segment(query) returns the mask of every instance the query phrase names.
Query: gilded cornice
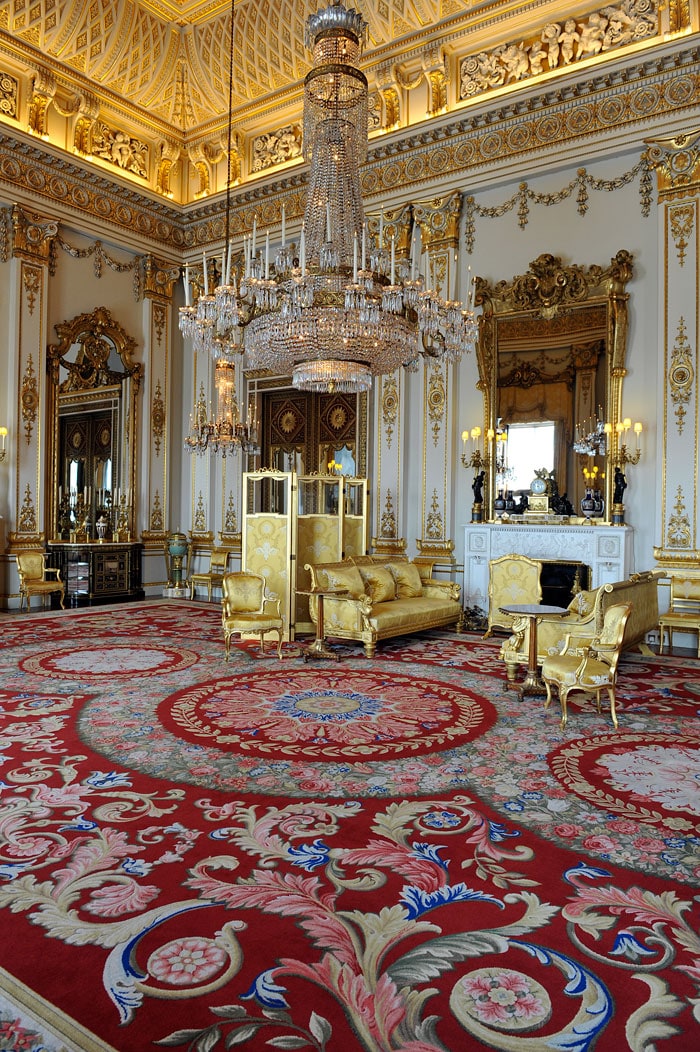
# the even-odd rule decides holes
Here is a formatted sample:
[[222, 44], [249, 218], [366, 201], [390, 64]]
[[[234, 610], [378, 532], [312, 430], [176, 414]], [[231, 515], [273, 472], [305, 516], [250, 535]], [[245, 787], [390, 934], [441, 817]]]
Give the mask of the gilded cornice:
[[[592, 71], [588, 79], [558, 83], [545, 92], [522, 99], [514, 94], [495, 108], [467, 108], [447, 115], [417, 131], [398, 131], [370, 143], [370, 157], [361, 174], [363, 193], [368, 208], [372, 198], [410, 201], [412, 194], [437, 186], [443, 192], [485, 179], [493, 169], [525, 170], [530, 157], [574, 151], [578, 145], [613, 135], [618, 148], [625, 141], [639, 144], [638, 129], [644, 129], [651, 141], [653, 130], [697, 114], [700, 95], [700, 49], [696, 47], [651, 58], [613, 71]], [[33, 138], [5, 133], [0, 128], [0, 185], [7, 199], [31, 207], [53, 202], [62, 214], [106, 225], [125, 245], [144, 244], [174, 258], [223, 238], [224, 195], [208, 198], [194, 206], [181, 206], [112, 179], [77, 158], [59, 155]], [[258, 217], [258, 228], [279, 223], [281, 202], [284, 198], [289, 221], [303, 215], [306, 168], [299, 166], [275, 179], [269, 176], [233, 191], [232, 231], [235, 237], [252, 227], [253, 215]]]

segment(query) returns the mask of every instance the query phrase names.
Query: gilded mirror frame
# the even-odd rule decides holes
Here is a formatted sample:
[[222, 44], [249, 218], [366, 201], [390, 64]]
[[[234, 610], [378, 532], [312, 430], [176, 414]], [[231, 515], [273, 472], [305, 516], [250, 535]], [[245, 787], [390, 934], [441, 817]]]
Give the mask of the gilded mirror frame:
[[[119, 439], [119, 475], [113, 484], [124, 492], [136, 494], [137, 420], [137, 400], [143, 374], [143, 366], [133, 360], [136, 343], [105, 307], [100, 307], [54, 326], [60, 342], [47, 346], [47, 461], [49, 478], [46, 531], [48, 537], [56, 537], [61, 474], [59, 429], [61, 404], [67, 402], [74, 407], [84, 401], [86, 411], [105, 400], [118, 400], [120, 404], [121, 425]], [[107, 363], [113, 349], [122, 364], [119, 370], [111, 370]], [[69, 357], [77, 344], [81, 347], [78, 364]], [[133, 527], [134, 507], [130, 511]]]
[[[627, 250], [619, 250], [608, 266], [565, 264], [560, 257], [545, 253], [532, 262], [528, 271], [508, 281], [503, 280], [493, 285], [482, 278], [475, 279], [475, 303], [482, 306], [477, 344], [478, 386], [483, 396], [484, 436], [497, 425], [499, 345], [505, 345], [507, 332], [512, 342], [532, 345], [556, 330], [556, 339], [561, 343], [566, 341], [568, 330], [579, 333], [585, 331], [604, 338], [605, 386], [604, 419], [612, 425], [613, 443], [616, 424], [622, 420], [622, 389], [626, 368], [629, 293], [625, 290], [633, 275], [633, 257]], [[494, 457], [490, 455], [488, 466], [487, 517], [492, 520], [495, 491], [495, 472]], [[611, 508], [612, 486], [612, 470], [605, 470], [605, 508]]]

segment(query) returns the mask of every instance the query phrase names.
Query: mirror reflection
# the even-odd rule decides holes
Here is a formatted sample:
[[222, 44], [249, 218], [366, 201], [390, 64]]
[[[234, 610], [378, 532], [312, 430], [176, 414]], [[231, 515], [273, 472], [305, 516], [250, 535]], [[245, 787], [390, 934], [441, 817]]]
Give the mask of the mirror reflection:
[[590, 421], [605, 420], [614, 431], [621, 415], [621, 396], [627, 343], [627, 283], [632, 275], [632, 256], [622, 249], [607, 267], [564, 264], [560, 258], [545, 253], [531, 263], [528, 273], [492, 285], [479, 277], [476, 282], [476, 302], [483, 306], [477, 350], [481, 388], [484, 399], [483, 456], [485, 461], [484, 500], [490, 518], [501, 489], [503, 499], [510, 498], [510, 510], [523, 510], [538, 472], [546, 479], [546, 492], [555, 494], [560, 514], [576, 514], [592, 478], [600, 489], [601, 510], [610, 501], [612, 482], [605, 445], [585, 456], [576, 450], [577, 437]]
[[47, 510], [49, 517], [48, 534], [57, 539], [81, 542], [95, 539], [130, 540], [133, 527], [132, 495], [134, 490], [136, 398], [143, 368], [132, 360], [135, 343], [104, 307], [56, 326], [60, 342], [48, 347], [50, 461], [53, 480]]

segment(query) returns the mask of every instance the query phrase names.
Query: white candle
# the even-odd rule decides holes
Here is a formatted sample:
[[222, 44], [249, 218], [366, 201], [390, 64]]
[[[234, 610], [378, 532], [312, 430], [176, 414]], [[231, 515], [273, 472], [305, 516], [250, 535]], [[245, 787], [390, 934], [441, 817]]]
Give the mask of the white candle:
[[206, 255], [206, 251], [203, 251], [203, 270], [204, 292], [205, 296], [209, 294], [208, 277], [207, 264]]
[[227, 248], [225, 244], [222, 251], [221, 266], [220, 284], [226, 284], [227, 260]]
[[251, 255], [251, 259], [255, 259], [256, 249], [256, 244], [257, 222], [257, 217], [254, 217], [252, 232]]
[[330, 210], [330, 206], [329, 202], [326, 202], [326, 241], [329, 242], [331, 241], [331, 225]]
[[361, 268], [363, 272], [365, 270], [366, 250], [366, 225], [367, 224], [363, 223], [362, 234], [362, 241], [361, 264]]
[[188, 308], [191, 306], [190, 297], [189, 264], [186, 264], [185, 269], [184, 287], [185, 295], [185, 304]]
[[281, 214], [281, 246], [284, 248], [286, 245], [286, 207], [284, 203], [282, 203]]
[[302, 225], [300, 241], [300, 267], [302, 276], [305, 276], [306, 266], [306, 254], [305, 231], [304, 225], [303, 227]]
[[395, 284], [395, 239], [392, 235], [391, 242], [391, 280], [390, 282], [392, 286]]
[[383, 238], [384, 220], [383, 213], [383, 209], [380, 213], [379, 234], [379, 248], [382, 248]]
[[411, 245], [411, 280], [415, 280], [416, 260], [415, 256], [416, 250], [416, 245], [415, 228], [414, 230]]
[[59, 486], [58, 492], [59, 498], [59, 502], [61, 502], [63, 498], [63, 491], [62, 486]]
[[354, 234], [353, 253], [353, 281], [356, 285], [358, 276], [358, 239], [356, 230]]

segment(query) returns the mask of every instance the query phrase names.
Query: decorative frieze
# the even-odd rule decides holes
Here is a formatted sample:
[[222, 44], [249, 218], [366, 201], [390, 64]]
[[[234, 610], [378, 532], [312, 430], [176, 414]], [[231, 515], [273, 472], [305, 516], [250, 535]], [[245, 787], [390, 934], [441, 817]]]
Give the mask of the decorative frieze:
[[123, 130], [110, 128], [103, 122], [97, 122], [92, 129], [91, 138], [92, 154], [125, 171], [144, 179], [148, 179], [149, 148], [147, 144], [131, 136]]
[[253, 173], [259, 173], [271, 167], [289, 162], [302, 155], [302, 130], [300, 124], [291, 124], [275, 130], [256, 136], [253, 140], [251, 169]]
[[463, 100], [546, 73], [565, 68], [582, 61], [659, 35], [659, 6], [655, 0], [623, 0], [622, 4], [594, 10], [590, 14], [557, 22], [549, 22], [518, 42], [501, 43], [496, 47], [462, 59], [459, 68], [459, 99]]

